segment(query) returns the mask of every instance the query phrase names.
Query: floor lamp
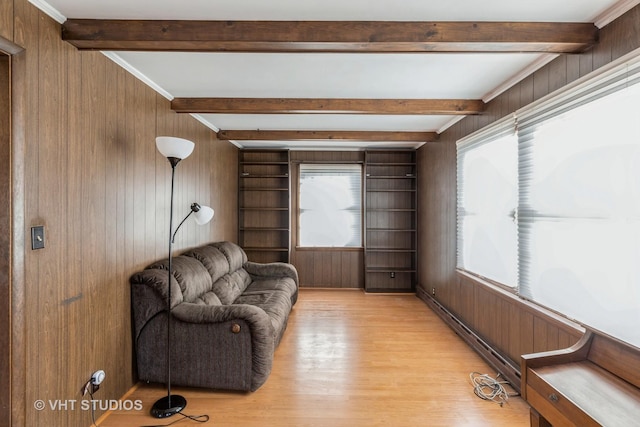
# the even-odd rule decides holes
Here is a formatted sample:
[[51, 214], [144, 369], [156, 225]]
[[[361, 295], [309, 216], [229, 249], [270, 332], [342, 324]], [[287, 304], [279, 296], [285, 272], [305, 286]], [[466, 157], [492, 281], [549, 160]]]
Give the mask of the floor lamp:
[[177, 164], [191, 154], [194, 148], [194, 143], [185, 139], [173, 137], [162, 136], [156, 138], [156, 146], [159, 152], [169, 160], [172, 169], [171, 176], [170, 217], [169, 221], [168, 276], [167, 318], [167, 357], [166, 361], [167, 371], [167, 395], [155, 402], [151, 410], [151, 415], [157, 418], [166, 418], [182, 411], [186, 406], [186, 399], [179, 395], [171, 395], [171, 289], [172, 267], [172, 246], [176, 233], [189, 216], [193, 214], [197, 224], [203, 225], [209, 222], [214, 216], [214, 210], [207, 206], [201, 206], [197, 203], [192, 203], [190, 211], [179, 224], [174, 232], [173, 227], [173, 205], [175, 169]]

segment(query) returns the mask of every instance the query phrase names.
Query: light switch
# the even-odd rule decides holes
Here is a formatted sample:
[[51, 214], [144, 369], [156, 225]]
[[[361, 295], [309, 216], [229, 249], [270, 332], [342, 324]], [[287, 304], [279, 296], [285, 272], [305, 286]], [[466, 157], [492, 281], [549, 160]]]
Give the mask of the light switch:
[[31, 230], [32, 250], [41, 249], [45, 247], [45, 243], [44, 226], [33, 226]]

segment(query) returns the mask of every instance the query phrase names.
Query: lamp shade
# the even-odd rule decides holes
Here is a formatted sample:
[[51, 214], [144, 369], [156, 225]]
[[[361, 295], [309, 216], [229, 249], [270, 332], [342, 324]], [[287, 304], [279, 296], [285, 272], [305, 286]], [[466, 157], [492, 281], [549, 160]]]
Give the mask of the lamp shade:
[[188, 157], [193, 151], [195, 145], [192, 141], [185, 139], [176, 137], [164, 136], [160, 136], [156, 138], [156, 146], [159, 152], [164, 156], [168, 158], [175, 158], [183, 160]]
[[204, 225], [211, 221], [214, 215], [214, 211], [211, 207], [205, 206], [200, 206], [200, 209], [194, 213], [194, 219], [198, 225]]

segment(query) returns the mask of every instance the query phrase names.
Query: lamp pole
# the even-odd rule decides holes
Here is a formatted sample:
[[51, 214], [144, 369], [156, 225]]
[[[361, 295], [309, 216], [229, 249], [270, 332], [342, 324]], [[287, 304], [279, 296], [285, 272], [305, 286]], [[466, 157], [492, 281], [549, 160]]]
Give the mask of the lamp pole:
[[171, 195], [169, 211], [169, 253], [167, 291], [167, 395], [154, 403], [151, 409], [151, 415], [157, 418], [166, 418], [176, 414], [184, 409], [188, 402], [184, 397], [177, 395], [171, 395], [171, 277], [173, 276], [172, 253], [173, 240], [180, 227], [193, 212], [196, 221], [200, 226], [208, 223], [214, 215], [213, 209], [207, 206], [201, 206], [197, 203], [193, 203], [189, 212], [175, 230], [173, 230], [173, 185], [176, 173], [176, 167], [180, 161], [189, 157], [195, 144], [189, 140], [170, 136], [158, 136], [156, 140], [156, 146], [161, 154], [166, 157], [171, 165]]
[[166, 418], [182, 411], [186, 406], [186, 399], [179, 395], [171, 395], [171, 332], [172, 318], [171, 313], [172, 309], [171, 305], [172, 253], [172, 246], [176, 233], [189, 216], [193, 213], [197, 224], [203, 225], [209, 222], [214, 216], [214, 210], [207, 206], [201, 206], [197, 203], [192, 203], [190, 213], [180, 222], [175, 231], [173, 229], [173, 212], [175, 168], [179, 162], [190, 155], [194, 148], [194, 142], [180, 138], [164, 136], [156, 137], [156, 144], [158, 151], [168, 159], [172, 168], [171, 177], [170, 210], [168, 256], [167, 307], [166, 311], [167, 317], [167, 342], [166, 363], [167, 395], [155, 402], [151, 410], [151, 415], [157, 418]]
[[167, 418], [183, 410], [186, 405], [186, 399], [180, 395], [171, 396], [171, 298], [172, 260], [173, 226], [173, 208], [174, 190], [175, 168], [181, 159], [176, 157], [168, 157], [172, 169], [171, 176], [170, 210], [168, 254], [168, 272], [167, 313], [167, 349], [166, 358], [167, 396], [162, 398], [155, 402], [151, 410], [151, 415], [157, 418]]

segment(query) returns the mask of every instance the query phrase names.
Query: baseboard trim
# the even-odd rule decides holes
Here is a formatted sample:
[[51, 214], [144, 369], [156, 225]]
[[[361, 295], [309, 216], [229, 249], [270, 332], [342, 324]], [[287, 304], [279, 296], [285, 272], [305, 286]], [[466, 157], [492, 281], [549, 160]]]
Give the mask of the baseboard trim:
[[446, 308], [421, 287], [417, 287], [416, 292], [417, 297], [424, 302], [452, 329], [494, 369], [498, 372], [509, 382], [513, 389], [520, 393], [521, 391], [521, 373], [519, 367], [514, 366], [511, 362], [502, 356], [497, 350], [493, 348]]

